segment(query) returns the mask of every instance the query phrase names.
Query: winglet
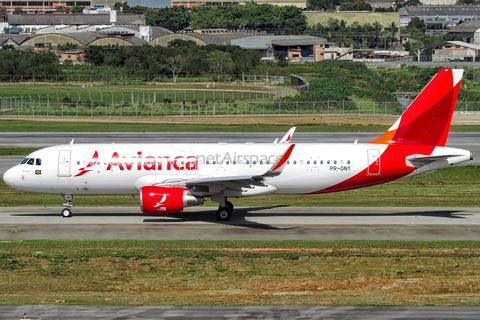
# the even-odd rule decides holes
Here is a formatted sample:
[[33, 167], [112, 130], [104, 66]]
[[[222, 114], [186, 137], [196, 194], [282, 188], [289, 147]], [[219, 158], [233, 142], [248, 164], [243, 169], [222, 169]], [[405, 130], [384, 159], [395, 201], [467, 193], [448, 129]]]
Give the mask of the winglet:
[[389, 130], [379, 138], [368, 143], [383, 144], [410, 144], [434, 146], [445, 146], [460, 86], [463, 70], [459, 69], [445, 69], [438, 72]]
[[[278, 143], [289, 143], [291, 139], [296, 128], [297, 127], [292, 127]], [[276, 143], [277, 139], [276, 141], [273, 143]]]
[[281, 156], [276, 159], [278, 159], [272, 166], [268, 171], [263, 174], [258, 176], [254, 176], [253, 179], [260, 180], [258, 179], [262, 179], [265, 177], [269, 177], [276, 176], [280, 175], [288, 160], [296, 144], [292, 144], [287, 148]]

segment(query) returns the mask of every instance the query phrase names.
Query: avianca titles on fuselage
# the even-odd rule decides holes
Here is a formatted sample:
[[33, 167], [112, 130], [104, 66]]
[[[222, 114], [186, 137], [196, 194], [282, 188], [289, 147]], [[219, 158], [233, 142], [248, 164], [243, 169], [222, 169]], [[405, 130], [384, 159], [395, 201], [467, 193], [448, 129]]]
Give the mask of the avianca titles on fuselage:
[[300, 194], [333, 192], [369, 186], [429, 172], [473, 159], [471, 153], [466, 150], [445, 147], [451, 120], [457, 97], [463, 70], [443, 70], [438, 73], [388, 131], [378, 139], [367, 143], [335, 144], [290, 144], [293, 128], [279, 142], [260, 144], [193, 144], [77, 144], [73, 143], [41, 149], [29, 155], [18, 165], [8, 170], [3, 177], [6, 183], [13, 188], [34, 192], [60, 194], [66, 198], [65, 208], [62, 213], [64, 217], [70, 217], [73, 195], [89, 195], [140, 194], [141, 209], [148, 214], [163, 214], [182, 211], [185, 207], [202, 204], [206, 197], [219, 203], [217, 215], [220, 220], [229, 220], [234, 207], [228, 198], [244, 197], [273, 194]]

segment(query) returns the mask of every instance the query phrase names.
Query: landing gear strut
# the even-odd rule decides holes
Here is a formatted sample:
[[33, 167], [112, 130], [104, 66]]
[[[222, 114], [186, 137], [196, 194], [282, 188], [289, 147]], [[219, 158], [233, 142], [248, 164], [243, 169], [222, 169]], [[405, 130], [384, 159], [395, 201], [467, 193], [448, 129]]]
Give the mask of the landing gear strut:
[[72, 195], [66, 194], [68, 195], [62, 195], [65, 201], [66, 202], [62, 205], [66, 206], [62, 211], [62, 215], [64, 218], [68, 218], [72, 217], [72, 209], [71, 211], [72, 205], [73, 195]]
[[219, 203], [219, 208], [217, 211], [217, 219], [220, 221], [227, 221], [231, 218], [234, 208], [233, 204], [229, 201], [227, 201], [227, 199], [224, 195], [224, 191], [222, 191], [211, 197], [212, 202], [213, 201]]

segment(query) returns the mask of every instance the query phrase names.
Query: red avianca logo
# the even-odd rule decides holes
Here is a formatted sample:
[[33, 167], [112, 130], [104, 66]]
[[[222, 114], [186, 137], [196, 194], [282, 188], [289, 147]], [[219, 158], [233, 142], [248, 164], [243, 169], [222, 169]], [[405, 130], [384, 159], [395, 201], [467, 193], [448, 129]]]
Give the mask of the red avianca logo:
[[[179, 171], [188, 170], [198, 170], [198, 162], [196, 156], [178, 156], [174, 157], [166, 156], [143, 156], [140, 150], [136, 155], [129, 158], [126, 156], [120, 156], [118, 152], [113, 152], [106, 168], [107, 171], [112, 171], [116, 168], [122, 171], [139, 171], [146, 170], [144, 171], [161, 170], [175, 170]], [[98, 152], [95, 151], [92, 159], [87, 166], [79, 169], [79, 173], [75, 177], [81, 176], [93, 170], [93, 166], [100, 163], [98, 160]]]

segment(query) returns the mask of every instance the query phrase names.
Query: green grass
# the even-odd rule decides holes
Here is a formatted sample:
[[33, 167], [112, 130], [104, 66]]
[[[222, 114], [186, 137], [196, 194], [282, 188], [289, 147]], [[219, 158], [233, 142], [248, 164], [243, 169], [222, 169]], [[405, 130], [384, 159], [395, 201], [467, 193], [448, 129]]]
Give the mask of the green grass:
[[0, 156], [11, 155], [27, 155], [34, 151], [38, 150], [38, 148], [0, 148]]
[[[418, 176], [381, 185], [342, 192], [317, 195], [271, 195], [271, 200], [264, 196], [250, 198], [232, 199], [234, 205], [239, 206], [373, 206], [394, 206], [445, 207], [480, 207], [480, 186], [478, 182], [480, 178], [480, 166], [467, 166], [463, 167], [451, 167], [425, 175]], [[33, 206], [58, 206], [62, 204], [62, 198], [57, 195], [47, 195], [31, 193], [15, 190], [7, 186], [1, 180], [0, 185], [0, 206], [16, 206], [20, 205]], [[74, 206], [138, 206], [139, 200], [128, 196], [75, 196]], [[207, 201], [206, 205], [218, 205], [213, 202]]]
[[[316, 124], [296, 122], [294, 117], [291, 124], [262, 124], [262, 118], [258, 118], [258, 123], [252, 124], [217, 124], [213, 125], [205, 123], [157, 123], [135, 122], [112, 122], [105, 118], [104, 121], [34, 121], [19, 119], [4, 119], [0, 120], [0, 132], [286, 132], [293, 126], [297, 126], [297, 132], [385, 132], [391, 126], [387, 125], [335, 124]], [[476, 132], [480, 131], [480, 125], [452, 125], [450, 132]]]
[[0, 132], [286, 132], [293, 126], [298, 126], [297, 131], [306, 132], [383, 132], [388, 130], [389, 126], [381, 125], [370, 125], [366, 126], [358, 125], [333, 125], [311, 124], [294, 123], [290, 124], [264, 124], [260, 123], [256, 124], [217, 124], [213, 125], [209, 124], [189, 123], [148, 123], [140, 122], [136, 123], [120, 122], [107, 122], [71, 121], [59, 122], [19, 120], [17, 119], [10, 119], [8, 120], [0, 120]]
[[0, 242], [0, 305], [53, 304], [86, 305], [301, 305], [309, 306], [330, 305], [394, 305], [477, 306], [480, 302], [480, 241], [178, 241], [137, 241], [133, 240], [41, 241]]

